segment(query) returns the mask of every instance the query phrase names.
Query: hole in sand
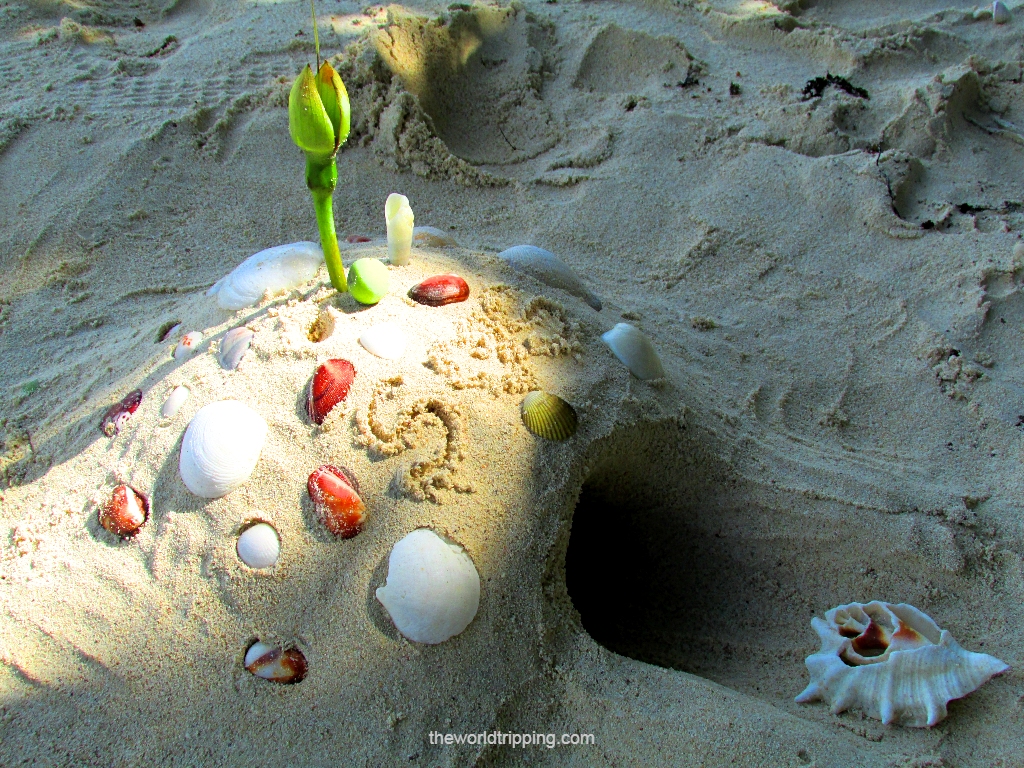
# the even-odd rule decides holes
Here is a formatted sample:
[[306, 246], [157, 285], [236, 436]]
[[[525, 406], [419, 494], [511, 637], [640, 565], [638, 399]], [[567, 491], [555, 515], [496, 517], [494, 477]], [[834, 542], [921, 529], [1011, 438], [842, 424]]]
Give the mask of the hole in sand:
[[334, 331], [335, 327], [335, 318], [328, 308], [325, 307], [320, 310], [316, 319], [307, 329], [307, 336], [309, 340], [315, 343], [319, 343], [330, 337]]

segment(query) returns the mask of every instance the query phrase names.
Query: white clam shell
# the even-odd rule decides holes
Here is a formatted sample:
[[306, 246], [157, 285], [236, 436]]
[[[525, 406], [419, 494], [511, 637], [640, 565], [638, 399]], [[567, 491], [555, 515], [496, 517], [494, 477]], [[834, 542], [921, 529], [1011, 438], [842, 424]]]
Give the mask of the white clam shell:
[[948, 701], [966, 696], [993, 676], [1006, 671], [1009, 666], [992, 656], [963, 650], [946, 630], [941, 630], [929, 616], [907, 604], [891, 604], [874, 601], [866, 604], [850, 603], [827, 611], [825, 620], [814, 617], [811, 624], [821, 639], [821, 649], [805, 660], [812, 681], [795, 701], [805, 703], [820, 699], [829, 702], [833, 715], [853, 707], [880, 721], [915, 727], [933, 726], [946, 716]]
[[315, 275], [324, 258], [321, 248], [315, 243], [304, 241], [266, 249], [251, 256], [236, 267], [233, 271], [213, 285], [207, 292], [207, 296], [216, 296], [218, 304], [222, 309], [235, 310], [254, 305], [268, 292], [272, 295], [287, 291], [312, 279]]
[[397, 193], [393, 193], [388, 196], [385, 207], [389, 261], [392, 265], [402, 266], [409, 264], [414, 226], [414, 215], [407, 197]]
[[219, 498], [244, 484], [256, 466], [269, 428], [262, 417], [243, 403], [231, 400], [210, 403], [196, 413], [185, 432], [182, 442], [179, 465], [180, 477], [191, 492], [203, 498]]
[[169, 395], [163, 404], [161, 410], [161, 415], [165, 418], [169, 419], [174, 417], [182, 405], [188, 398], [190, 394], [190, 390], [187, 386], [181, 385], [176, 387]]
[[413, 240], [417, 245], [429, 247], [454, 247], [458, 244], [452, 236], [440, 229], [429, 226], [418, 226], [413, 228]]
[[605, 333], [601, 337], [620, 361], [638, 378], [645, 381], [662, 378], [666, 375], [659, 356], [647, 336], [628, 323], [618, 323], [613, 329]]
[[992, 17], [995, 24], [1003, 24], [1008, 23], [1011, 19], [1011, 13], [1005, 4], [999, 0], [997, 0], [993, 3], [992, 12]]
[[415, 642], [430, 644], [440, 643], [462, 632], [474, 618], [479, 607], [480, 579], [473, 562], [460, 546], [445, 541], [429, 529], [417, 529], [396, 544], [390, 554], [386, 585], [376, 590], [376, 597], [385, 607], [399, 631], [407, 638]]
[[270, 525], [266, 523], [258, 523], [245, 529], [239, 536], [236, 543], [236, 551], [240, 560], [251, 568], [257, 569], [269, 568], [276, 564], [280, 554], [280, 541], [277, 531]]
[[176, 360], [182, 360], [193, 354], [196, 350], [204, 335], [198, 331], [192, 331], [184, 335], [175, 348], [173, 355]]
[[358, 339], [360, 345], [375, 356], [387, 359], [397, 359], [403, 354], [406, 344], [406, 336], [402, 329], [392, 323], [381, 323], [366, 330]]
[[530, 275], [549, 286], [563, 290], [581, 299], [594, 309], [600, 311], [602, 307], [602, 301], [598, 296], [589, 290], [576, 273], [552, 253], [544, 249], [529, 245], [516, 245], [502, 252], [498, 255], [516, 269]]

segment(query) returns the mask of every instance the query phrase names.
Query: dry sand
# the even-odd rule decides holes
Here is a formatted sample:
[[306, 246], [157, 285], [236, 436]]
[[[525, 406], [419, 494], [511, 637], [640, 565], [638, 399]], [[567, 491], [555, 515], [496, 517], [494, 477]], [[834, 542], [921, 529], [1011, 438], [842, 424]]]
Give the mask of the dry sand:
[[[393, 292], [372, 309], [333, 294], [323, 268], [314, 283], [234, 314], [220, 310], [204, 291], [250, 253], [317, 235], [312, 208], [287, 126], [287, 87], [313, 54], [308, 6], [301, 2], [17, 0], [0, 4], [0, 465], [5, 479], [0, 517], [0, 765], [475, 765], [1016, 766], [1024, 752], [1024, 484], [1021, 470], [1024, 415], [1024, 85], [1024, 6], [1002, 27], [957, 0], [584, 2], [564, 0], [447, 9], [433, 2], [388, 8], [331, 0], [318, 4], [321, 41], [352, 94], [354, 132], [339, 157], [338, 230], [376, 238], [342, 250], [344, 259], [385, 254], [383, 202], [392, 190], [408, 195], [419, 223], [450, 231], [460, 248], [416, 249], [411, 266], [392, 269]], [[808, 621], [837, 604], [874, 599], [916, 604], [969, 649], [996, 655], [1014, 668], [958, 703], [935, 729], [909, 729], [793, 701], [808, 679], [802, 660], [818, 646]], [[395, 541], [425, 525], [464, 545], [482, 577], [481, 609], [467, 631], [438, 647], [406, 642], [374, 598]], [[268, 443], [248, 485], [212, 503], [189, 494], [176, 472], [181, 434], [196, 409], [223, 397], [244, 400], [270, 423]], [[371, 517], [357, 538], [336, 542], [319, 524], [304, 491], [307, 473], [324, 460], [348, 465], [360, 479]], [[494, 254], [522, 242], [556, 251], [605, 300], [603, 311], [510, 270]], [[322, 428], [309, 425], [303, 393], [317, 361], [340, 355], [359, 370], [351, 395]], [[540, 441], [521, 426], [522, 393], [539, 385], [576, 405], [581, 429], [566, 443]], [[668, 380], [652, 385], [632, 378], [599, 338], [623, 319], [648, 333], [663, 357]], [[281, 687], [251, 677], [241, 660], [254, 638], [299, 646], [311, 665], [301, 684]], [[134, 541], [118, 542], [96, 523], [97, 507], [121, 481], [152, 496], [153, 516]], [[596, 745], [521, 749], [430, 745], [429, 732], [594, 733]], [[269, 575], [249, 572], [234, 555], [235, 533], [251, 517], [270, 519], [282, 534], [283, 558]], [[469, 302], [436, 309], [410, 303], [404, 292], [426, 274], [460, 271], [473, 289]], [[400, 361], [374, 359], [355, 342], [360, 330], [386, 318], [405, 325], [411, 344]], [[246, 323], [257, 336], [238, 370], [222, 371], [214, 354], [223, 332]], [[146, 393], [138, 413], [114, 440], [97, 430], [104, 410], [136, 386]], [[177, 363], [161, 333], [174, 321], [206, 335], [196, 357]], [[805, 82], [841, 74], [871, 98], [832, 88], [802, 101]], [[174, 420], [159, 417], [167, 391], [184, 382], [193, 393]], [[316, 343], [305, 332], [325, 310], [335, 331]]]

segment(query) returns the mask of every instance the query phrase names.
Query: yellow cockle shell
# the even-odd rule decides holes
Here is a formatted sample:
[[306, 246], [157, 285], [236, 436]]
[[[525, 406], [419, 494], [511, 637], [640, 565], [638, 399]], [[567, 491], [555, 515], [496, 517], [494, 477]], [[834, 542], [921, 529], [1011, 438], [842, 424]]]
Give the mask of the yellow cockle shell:
[[577, 431], [578, 419], [575, 410], [568, 402], [555, 395], [537, 390], [526, 395], [521, 406], [522, 419], [527, 428], [536, 435], [551, 440], [566, 440]]

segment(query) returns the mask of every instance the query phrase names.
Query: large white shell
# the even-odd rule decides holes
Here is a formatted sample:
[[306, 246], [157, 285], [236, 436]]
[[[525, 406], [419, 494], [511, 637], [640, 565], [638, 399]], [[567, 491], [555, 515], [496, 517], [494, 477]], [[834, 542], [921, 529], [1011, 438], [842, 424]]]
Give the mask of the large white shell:
[[414, 225], [414, 215], [407, 197], [397, 193], [391, 193], [387, 199], [385, 207], [389, 260], [392, 265], [402, 266], [409, 264]]
[[267, 292], [275, 294], [289, 290], [310, 280], [315, 276], [320, 264], [324, 262], [323, 252], [317, 243], [303, 241], [266, 249], [251, 256], [236, 267], [233, 271], [213, 285], [207, 293], [208, 297], [216, 295], [219, 306], [224, 309], [235, 310], [256, 304]]
[[236, 551], [240, 559], [249, 567], [255, 569], [271, 568], [278, 560], [280, 552], [280, 540], [276, 531], [270, 524], [260, 522], [247, 528], [239, 536], [236, 543]]
[[666, 375], [661, 361], [650, 340], [634, 326], [626, 323], [617, 323], [613, 329], [605, 333], [601, 337], [620, 361], [640, 380], [649, 380], [662, 378]]
[[386, 585], [376, 590], [376, 597], [385, 607], [399, 631], [411, 641], [430, 644], [440, 643], [462, 632], [475, 617], [479, 605], [480, 579], [473, 562], [461, 547], [447, 542], [429, 529], [417, 529], [395, 544], [390, 556]]
[[853, 707], [887, 724], [894, 723], [915, 727], [933, 726], [946, 716], [948, 701], [966, 696], [993, 676], [1006, 671], [1010, 667], [990, 655], [964, 651], [946, 630], [941, 630], [930, 617], [908, 604], [891, 604], [874, 601], [866, 604], [853, 603], [830, 609], [824, 619], [812, 618], [812, 626], [821, 639], [821, 649], [805, 660], [812, 681], [795, 701], [805, 703], [820, 699], [830, 704], [833, 715]]
[[233, 400], [225, 400], [209, 404], [198, 411], [185, 431], [181, 448], [179, 468], [183, 482], [192, 493], [204, 498], [218, 498], [241, 486], [248, 480], [258, 461], [269, 427], [261, 416], [244, 404]]
[[549, 286], [563, 290], [581, 299], [594, 309], [600, 311], [602, 307], [601, 299], [587, 288], [578, 275], [556, 256], [547, 250], [529, 245], [518, 245], [501, 252], [498, 256], [505, 260], [516, 269], [532, 276]]
[[403, 354], [406, 344], [406, 337], [403, 331], [397, 326], [390, 323], [381, 323], [367, 329], [358, 339], [360, 345], [375, 356], [387, 359], [397, 359]]

